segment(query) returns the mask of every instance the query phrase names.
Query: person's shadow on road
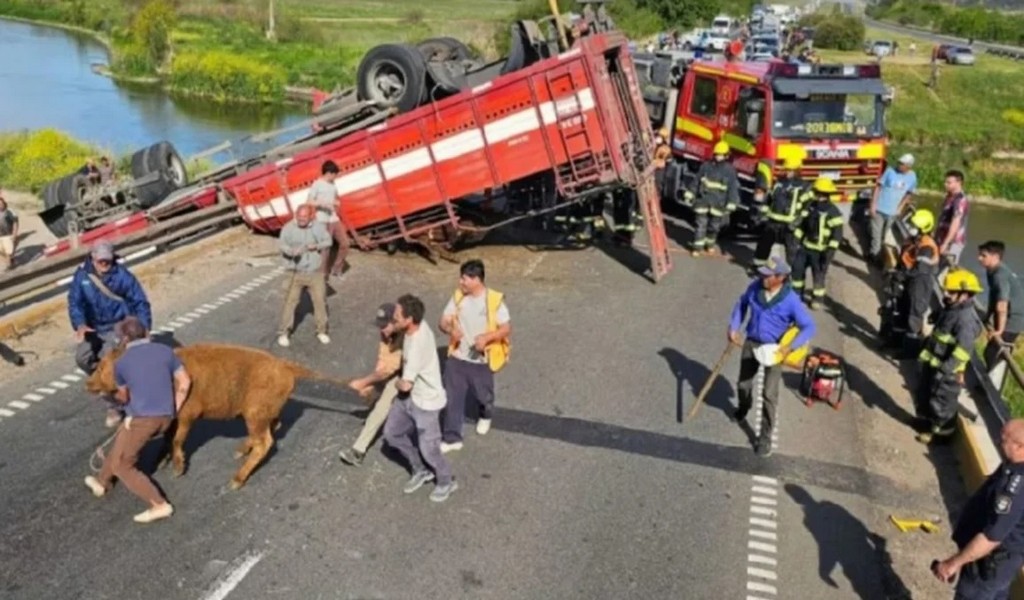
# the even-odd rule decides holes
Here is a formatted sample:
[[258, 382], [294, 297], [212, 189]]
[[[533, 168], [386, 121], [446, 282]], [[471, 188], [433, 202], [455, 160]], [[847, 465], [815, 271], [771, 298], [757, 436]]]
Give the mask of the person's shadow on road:
[[814, 499], [806, 489], [801, 486], [790, 483], [785, 485], [785, 490], [804, 510], [804, 525], [817, 542], [819, 557], [818, 569], [820, 578], [830, 587], [838, 589], [839, 585], [833, 576], [836, 566], [840, 567], [849, 581], [855, 597], [866, 598], [908, 599], [912, 597], [899, 575], [895, 573], [885, 539], [867, 528], [863, 523], [843, 507], [831, 501]]
[[[657, 352], [661, 357], [665, 359], [676, 380], [676, 421], [682, 424], [684, 417], [684, 408], [685, 384], [689, 382], [690, 394], [695, 399], [711, 375], [711, 370], [703, 364], [687, 357], [677, 350], [666, 347]], [[736, 409], [729, 400], [734, 394], [733, 386], [727, 378], [719, 372], [707, 395], [705, 401], [708, 405], [716, 408], [728, 416]]]

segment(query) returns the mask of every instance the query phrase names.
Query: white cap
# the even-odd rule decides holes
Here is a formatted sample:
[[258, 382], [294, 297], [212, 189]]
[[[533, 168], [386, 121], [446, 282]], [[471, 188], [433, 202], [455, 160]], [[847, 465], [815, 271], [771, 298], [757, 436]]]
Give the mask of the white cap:
[[913, 166], [914, 162], [914, 155], [908, 153], [901, 156], [897, 161], [901, 164], [905, 164], [908, 166]]

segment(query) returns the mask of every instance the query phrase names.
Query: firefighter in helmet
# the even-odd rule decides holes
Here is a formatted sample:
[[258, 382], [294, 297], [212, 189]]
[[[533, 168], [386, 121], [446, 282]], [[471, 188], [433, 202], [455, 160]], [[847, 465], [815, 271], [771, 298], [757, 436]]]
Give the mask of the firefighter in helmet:
[[669, 137], [670, 133], [668, 127], [662, 127], [657, 133], [655, 140], [655, 148], [652, 161], [655, 169], [654, 173], [656, 189], [658, 190], [658, 197], [661, 198], [664, 184], [664, 175], [668, 160], [671, 156], [671, 148], [669, 142]]
[[933, 330], [924, 342], [918, 358], [922, 368], [915, 395], [915, 408], [918, 419], [918, 441], [927, 444], [937, 438], [947, 438], [954, 434], [959, 395], [964, 385], [966, 368], [970, 360], [972, 347], [982, 330], [982, 324], [974, 310], [974, 297], [983, 291], [978, 278], [971, 271], [961, 268], [952, 268], [943, 280], [943, 307], [936, 317]]
[[692, 249], [692, 256], [698, 256], [705, 251], [709, 254], [718, 254], [717, 242], [718, 234], [728, 219], [730, 213], [736, 209], [739, 199], [739, 186], [735, 167], [727, 160], [730, 150], [726, 141], [718, 141], [713, 148], [713, 159], [702, 164], [697, 174], [697, 189], [693, 205], [696, 216], [696, 231]]
[[755, 269], [767, 262], [774, 244], [782, 244], [785, 249], [785, 256], [788, 262], [793, 263], [797, 247], [796, 231], [801, 219], [804, 205], [815, 197], [807, 182], [800, 177], [799, 171], [802, 166], [802, 160], [794, 155], [784, 158], [783, 165], [784, 171], [767, 196], [764, 203], [759, 204], [758, 209], [764, 220], [764, 226], [756, 248], [753, 264]]
[[801, 213], [801, 218], [794, 234], [800, 245], [795, 255], [792, 283], [793, 288], [807, 298], [805, 291], [805, 277], [807, 268], [811, 268], [813, 283], [810, 302], [811, 309], [819, 309], [821, 300], [826, 296], [826, 277], [828, 269], [842, 239], [844, 219], [841, 212], [832, 200], [838, 195], [838, 191], [832, 179], [818, 177], [812, 187], [814, 199], [806, 204]]
[[[920, 351], [925, 316], [930, 304], [933, 282], [938, 273], [940, 254], [937, 243], [931, 235], [935, 225], [935, 218], [932, 212], [926, 209], [918, 209], [910, 218], [911, 236], [901, 250], [900, 259], [896, 271], [889, 275], [886, 287], [886, 298], [883, 310], [894, 302], [896, 316], [891, 323], [891, 331], [884, 332], [889, 334], [891, 343], [899, 342], [910, 359]], [[897, 296], [891, 299], [890, 294]]]

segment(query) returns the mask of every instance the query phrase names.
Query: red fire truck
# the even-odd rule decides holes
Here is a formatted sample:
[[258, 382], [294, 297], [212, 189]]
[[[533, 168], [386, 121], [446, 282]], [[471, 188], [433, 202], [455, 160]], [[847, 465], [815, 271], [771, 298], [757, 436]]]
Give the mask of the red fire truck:
[[[417, 243], [455, 236], [467, 229], [477, 232], [514, 221], [570, 209], [625, 187], [636, 191], [649, 237], [652, 277], [656, 282], [672, 268], [652, 171], [653, 137], [625, 36], [614, 28], [599, 2], [587, 1], [580, 21], [545, 40], [535, 22], [522, 21], [513, 26], [513, 47], [509, 59], [478, 68], [458, 70], [464, 62], [459, 47], [443, 43], [437, 48], [452, 55], [452, 62], [440, 64], [411, 46], [385, 45], [367, 53], [377, 62], [360, 71], [359, 91], [317, 99], [318, 117], [308, 135], [260, 156], [231, 164], [187, 187], [164, 186], [174, 190], [166, 200], [148, 209], [111, 220], [78, 236], [82, 244], [99, 237], [113, 238], [144, 227], [160, 217], [221, 202], [235, 202], [244, 221], [255, 231], [274, 233], [293, 217], [326, 160], [333, 160], [342, 170], [335, 183], [340, 199], [339, 214], [346, 229], [369, 248], [384, 246], [400, 240]], [[164, 173], [181, 160], [164, 160], [153, 154], [148, 177], [160, 183], [174, 178]], [[513, 192], [547, 187], [543, 202], [521, 201]], [[483, 198], [503, 200], [501, 209], [488, 211], [477, 201]], [[68, 239], [49, 249], [51, 255], [71, 249]], [[390, 90], [398, 90], [387, 108]]]
[[[694, 176], [700, 164], [711, 158], [713, 144], [721, 140], [728, 142], [740, 180], [744, 207], [749, 209], [759, 162], [764, 162], [777, 176], [783, 158], [791, 154], [803, 158], [802, 177], [812, 180], [821, 176], [833, 179], [843, 194], [842, 207], [848, 212], [852, 201], [869, 194], [883, 170], [888, 144], [883, 113], [890, 98], [877, 64], [858, 65], [793, 63], [777, 60], [763, 62], [697, 61], [686, 66], [678, 85], [678, 93], [661, 96], [676, 104], [658, 112], [670, 129], [674, 161], [667, 167], [662, 197], [688, 204], [695, 185]], [[741, 224], [749, 210], [736, 212]]]

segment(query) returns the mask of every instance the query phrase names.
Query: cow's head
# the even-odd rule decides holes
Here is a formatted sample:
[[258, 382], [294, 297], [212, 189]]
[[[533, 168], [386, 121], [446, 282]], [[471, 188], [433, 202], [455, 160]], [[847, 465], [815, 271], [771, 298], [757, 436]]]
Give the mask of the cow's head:
[[110, 352], [100, 360], [96, 369], [86, 381], [85, 387], [90, 393], [97, 394], [113, 394], [117, 389], [114, 372], [114, 367], [116, 360], [124, 353], [124, 348], [121, 345]]

